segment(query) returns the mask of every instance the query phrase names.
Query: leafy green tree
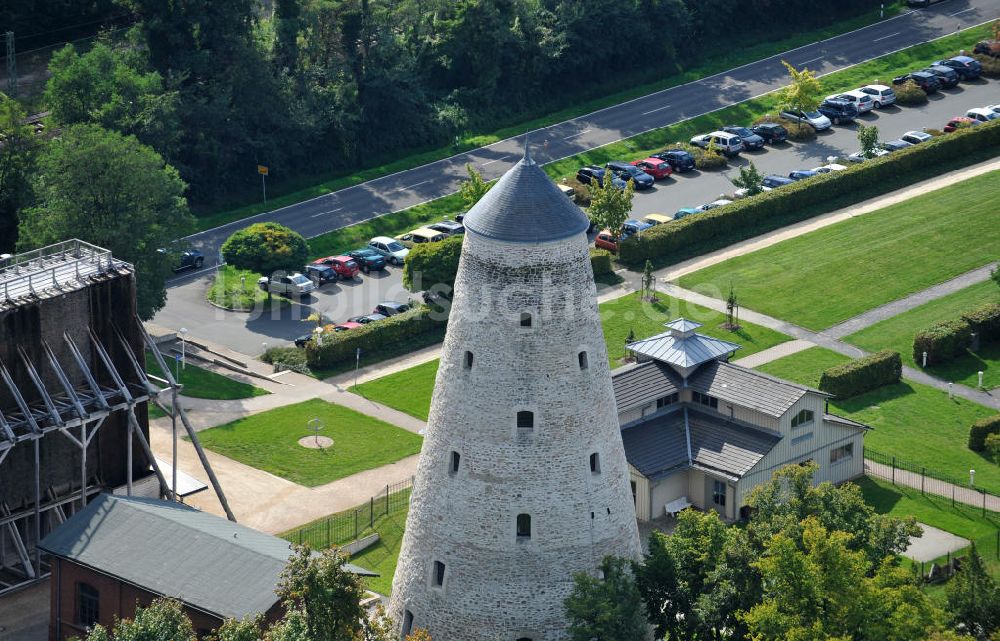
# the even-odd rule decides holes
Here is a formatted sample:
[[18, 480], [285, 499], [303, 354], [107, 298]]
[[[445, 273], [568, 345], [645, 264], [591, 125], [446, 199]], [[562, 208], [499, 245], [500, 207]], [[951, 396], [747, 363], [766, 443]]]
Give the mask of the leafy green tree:
[[275, 32], [274, 55], [275, 63], [278, 69], [294, 73], [298, 62], [298, 35], [301, 28], [300, 19], [301, 9], [299, 0], [276, 0], [274, 7], [274, 24]]
[[468, 179], [463, 182], [460, 188], [460, 194], [466, 210], [470, 209], [474, 205], [485, 195], [490, 188], [490, 184], [484, 180], [482, 174], [475, 169], [470, 162], [466, 167]]
[[655, 296], [653, 289], [655, 282], [655, 276], [652, 261], [648, 259], [646, 260], [642, 277], [642, 287], [645, 297], [650, 300], [653, 300]]
[[859, 122], [857, 130], [857, 136], [862, 156], [867, 159], [874, 158], [878, 150], [879, 140], [879, 132], [877, 126], [873, 125], [867, 126]]
[[782, 106], [792, 110], [813, 111], [818, 107], [821, 101], [822, 88], [814, 72], [805, 67], [800, 71], [795, 69], [792, 65], [783, 60], [782, 63], [788, 71], [790, 76], [790, 84], [782, 90], [781, 95]]
[[243, 620], [231, 619], [226, 619], [210, 638], [209, 641], [260, 641], [263, 633], [264, 616], [260, 614], [246, 616]]
[[987, 571], [980, 555], [973, 544], [973, 546], [953, 579], [946, 584], [947, 608], [954, 624], [961, 625], [972, 634], [980, 638], [986, 637], [1000, 629], [1000, 588]]
[[307, 261], [309, 253], [308, 244], [301, 235], [282, 225], [272, 222], [253, 224], [232, 234], [222, 245], [221, 250], [224, 260], [239, 269], [245, 269], [268, 276], [277, 271], [290, 272], [300, 270]]
[[763, 192], [763, 181], [764, 177], [756, 167], [752, 160], [747, 166], [739, 167], [739, 177], [731, 179], [732, 184], [739, 188], [744, 189], [746, 196], [753, 196]]
[[408, 290], [415, 292], [431, 290], [450, 298], [453, 288], [461, 255], [462, 237], [458, 235], [447, 238], [441, 242], [417, 244], [411, 248], [403, 267], [403, 284]]
[[592, 180], [589, 185], [591, 200], [589, 211], [590, 219], [601, 229], [607, 229], [615, 239], [620, 239], [623, 233], [624, 224], [628, 219], [631, 213], [634, 193], [634, 181], [628, 180], [624, 189], [615, 185], [614, 176], [610, 170], [606, 170], [603, 179], [603, 184], [599, 184], [597, 180]]
[[0, 148], [0, 253], [12, 252], [17, 239], [18, 211], [30, 203], [32, 196], [31, 177], [34, 171], [38, 142], [32, 128], [24, 123], [26, 115], [19, 103], [0, 94], [0, 139], [4, 140]]
[[[180, 602], [172, 599], [161, 598], [156, 600], [148, 607], [137, 607], [135, 617], [116, 621], [111, 634], [103, 626], [97, 625], [86, 637], [86, 641], [160, 641], [196, 641], [197, 637], [191, 623]], [[247, 637], [238, 637], [228, 641], [243, 641]]]
[[306, 547], [298, 547], [283, 571], [277, 592], [288, 612], [296, 612], [292, 616], [296, 629], [305, 629], [308, 641], [355, 641], [363, 631], [362, 621], [366, 615], [360, 603], [365, 591], [358, 577], [344, 569], [345, 559], [334, 550], [326, 550], [314, 556], [312, 550]]
[[134, 138], [88, 124], [70, 126], [44, 147], [38, 159], [38, 175], [35, 182], [36, 206], [25, 209], [20, 222], [18, 248], [28, 249], [77, 238], [111, 250], [115, 257], [136, 265], [137, 313], [148, 320], [165, 302], [165, 280], [171, 272], [171, 256], [159, 251], [194, 225], [184, 197], [185, 186], [174, 168], [166, 164], [160, 155]]
[[648, 638], [648, 626], [646, 622], [640, 593], [636, 585], [630, 560], [608, 556], [603, 559], [600, 566], [602, 578], [597, 578], [585, 572], [575, 574], [573, 591], [564, 603], [569, 626], [568, 631], [572, 641], [640, 641]]

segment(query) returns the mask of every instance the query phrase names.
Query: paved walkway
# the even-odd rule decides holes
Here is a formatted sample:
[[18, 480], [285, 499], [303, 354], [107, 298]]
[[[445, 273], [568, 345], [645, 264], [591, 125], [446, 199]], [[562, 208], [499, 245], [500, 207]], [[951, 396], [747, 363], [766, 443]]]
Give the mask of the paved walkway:
[[946, 531], [918, 522], [923, 531], [922, 536], [916, 537], [910, 537], [908, 546], [902, 555], [918, 562], [928, 562], [969, 546], [969, 540], [963, 538]]
[[875, 462], [869, 459], [865, 459], [865, 474], [871, 476], [885, 480], [893, 480], [894, 484], [908, 487], [947, 498], [954, 498], [955, 501], [978, 508], [1000, 513], [1000, 497], [990, 494], [985, 494], [969, 487], [956, 485], [929, 477], [923, 477], [919, 474], [897, 468], [894, 472], [891, 466]]
[[794, 354], [809, 348], [814, 347], [814, 344], [806, 340], [794, 339], [774, 346], [743, 358], [732, 361], [736, 364], [749, 368], [755, 368], [768, 362]]

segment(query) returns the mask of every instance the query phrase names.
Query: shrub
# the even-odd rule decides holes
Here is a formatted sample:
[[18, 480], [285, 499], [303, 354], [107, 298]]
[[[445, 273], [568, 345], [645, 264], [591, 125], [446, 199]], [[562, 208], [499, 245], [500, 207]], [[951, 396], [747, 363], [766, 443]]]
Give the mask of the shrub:
[[590, 249], [590, 256], [592, 268], [595, 278], [602, 275], [613, 273], [612, 254], [606, 250], [598, 249]]
[[985, 450], [996, 463], [1000, 463], [1000, 433], [994, 433], [986, 436], [985, 443]]
[[923, 364], [923, 353], [927, 352], [927, 365], [935, 365], [949, 361], [964, 352], [969, 345], [971, 337], [971, 328], [967, 321], [959, 319], [940, 322], [917, 333], [914, 338], [913, 347], [913, 359], [916, 364]]
[[841, 399], [853, 397], [880, 387], [899, 382], [902, 371], [902, 365], [900, 353], [890, 350], [884, 350], [823, 371], [818, 388]]
[[695, 154], [695, 166], [700, 170], [714, 170], [721, 169], [727, 166], [727, 159], [722, 155], [713, 151], [712, 152], [702, 151], [702, 154]]
[[463, 238], [459, 235], [450, 237], [440, 242], [420, 244], [412, 246], [404, 264], [403, 275], [403, 285], [411, 291], [424, 291], [436, 286], [446, 286], [449, 294], [453, 288], [460, 258]]
[[884, 157], [857, 164], [845, 171], [833, 172], [733, 203], [725, 207], [686, 217], [666, 225], [658, 225], [620, 243], [619, 261], [627, 265], [640, 266], [648, 259], [673, 263], [806, 219], [830, 208], [831, 202], [847, 204], [907, 184], [916, 178], [931, 175], [932, 168], [981, 154], [1000, 145], [1000, 121], [940, 137]]
[[575, 203], [582, 207], [586, 207], [590, 205], [591, 195], [589, 188], [574, 177], [566, 180], [564, 183], [573, 188], [575, 196], [574, 199]]
[[988, 342], [1000, 340], [1000, 303], [991, 303], [974, 310], [961, 314], [961, 319], [968, 323], [972, 331], [976, 333], [981, 342]]
[[896, 104], [904, 106], [917, 106], [922, 105], [928, 102], [927, 94], [913, 80], [909, 80], [901, 85], [894, 85], [894, 91], [897, 97]]
[[261, 358], [265, 362], [275, 365], [275, 371], [290, 370], [305, 374], [309, 374], [309, 369], [307, 363], [306, 353], [304, 349], [293, 347], [275, 347], [267, 350]]
[[314, 369], [327, 369], [344, 362], [352, 362], [358, 349], [362, 349], [362, 354], [381, 351], [396, 343], [409, 342], [432, 333], [443, 333], [447, 318], [440, 310], [432, 312], [427, 306], [419, 306], [406, 312], [350, 330], [324, 334], [320, 345], [311, 340], [305, 349], [308, 365]]
[[979, 61], [982, 67], [982, 76], [989, 78], [1000, 78], [1000, 58], [996, 57], [988, 56], [984, 54], [974, 54], [973, 57]]
[[307, 261], [309, 253], [308, 245], [301, 235], [278, 223], [266, 222], [253, 224], [232, 234], [223, 244], [221, 250], [226, 262], [240, 269], [244, 269], [266, 275], [270, 275], [277, 271], [299, 271]]
[[992, 416], [980, 419], [970, 426], [968, 445], [969, 449], [978, 452], [984, 451], [986, 446], [985, 442], [987, 437], [992, 434], [1000, 434], [1000, 413]]
[[766, 114], [752, 122], [756, 125], [768, 122], [780, 124], [788, 131], [788, 140], [805, 141], [815, 139], [817, 135], [815, 130], [811, 125], [786, 120], [772, 114]]

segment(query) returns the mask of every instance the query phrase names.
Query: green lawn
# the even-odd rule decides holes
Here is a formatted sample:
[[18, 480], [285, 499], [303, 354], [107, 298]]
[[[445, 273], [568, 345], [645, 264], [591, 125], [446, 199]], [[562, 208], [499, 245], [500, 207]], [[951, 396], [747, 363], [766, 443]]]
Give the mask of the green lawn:
[[[875, 429], [865, 435], [866, 446], [881, 453], [897, 457], [913, 465], [926, 467], [937, 475], [958, 479], [967, 478], [969, 469], [975, 469], [977, 485], [1000, 495], [1000, 467], [985, 457], [968, 449], [966, 445], [969, 427], [975, 420], [996, 413], [992, 409], [958, 398], [949, 399], [946, 392], [903, 379], [900, 383], [884, 387], [854, 398], [830, 401], [831, 412], [865, 423]], [[845, 362], [848, 358], [823, 348], [816, 347], [773, 361], [758, 368], [767, 373], [807, 385], [815, 386], [823, 369]]]
[[435, 359], [402, 371], [351, 387], [350, 391], [357, 393], [364, 397], [386, 405], [420, 419], [426, 421], [428, 416], [433, 389], [440, 360]]
[[996, 217], [996, 203], [1000, 201], [1000, 171], [996, 171], [851, 219], [718, 264], [680, 278], [681, 286], [695, 289], [704, 286], [720, 298], [733, 285], [742, 306], [820, 331], [872, 308], [903, 297], [995, 260], [1000, 241], [1000, 229]]
[[[242, 399], [270, 394], [267, 390], [242, 382], [231, 379], [227, 377], [199, 367], [188, 362], [186, 366], [179, 369], [173, 369], [171, 372], [183, 387], [182, 395], [195, 398], [218, 400], [227, 400]], [[164, 379], [164, 374], [151, 354], [147, 352], [146, 359], [147, 373]], [[164, 359], [168, 366], [178, 365], [172, 355], [164, 355]]]
[[[200, 432], [198, 436], [205, 447], [238, 461], [306, 486], [316, 486], [397, 461], [420, 451], [422, 440], [420, 436], [342, 406], [317, 399], [268, 411]], [[296, 443], [300, 438], [311, 435], [307, 422], [314, 418], [320, 418], [324, 425], [320, 434], [334, 439], [334, 446], [327, 449], [308, 449]]]
[[[962, 313], [992, 302], [1000, 302], [1000, 289], [990, 280], [969, 287], [925, 304], [848, 336], [844, 339], [869, 351], [887, 348], [899, 351], [905, 364], [914, 367], [919, 366], [913, 361], [912, 346], [914, 334], [942, 320], [956, 318]], [[984, 346], [976, 353], [969, 352], [952, 362], [927, 368], [928, 372], [940, 378], [974, 387], [978, 384], [978, 371], [984, 371], [984, 388], [989, 389], [1000, 387], [1000, 343], [995, 342]]]

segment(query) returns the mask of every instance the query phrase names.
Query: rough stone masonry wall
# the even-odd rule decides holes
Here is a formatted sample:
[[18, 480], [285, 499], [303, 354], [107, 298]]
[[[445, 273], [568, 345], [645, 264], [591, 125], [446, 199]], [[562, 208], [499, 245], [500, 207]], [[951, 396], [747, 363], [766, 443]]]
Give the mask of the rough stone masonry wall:
[[[631, 493], [585, 235], [542, 245], [504, 244], [469, 233], [466, 237], [456, 283], [456, 289], [389, 610], [400, 625], [411, 611], [414, 627], [427, 628], [433, 638], [451, 641], [552, 641], [566, 638], [563, 602], [571, 589], [574, 572], [595, 570], [605, 554], [637, 558], [640, 548]], [[518, 431], [515, 414], [520, 410], [534, 411], [534, 427], [530, 434]], [[531, 539], [519, 539], [516, 534], [517, 514], [531, 515]], [[445, 563], [444, 586], [433, 586], [434, 561]], [[451, 452], [460, 453], [459, 472], [450, 472]], [[532, 327], [520, 327], [521, 312], [532, 314]], [[591, 472], [590, 454], [599, 454], [599, 473]], [[586, 352], [586, 370], [580, 367], [579, 352]], [[467, 368], [466, 351], [472, 354], [472, 368]]]

